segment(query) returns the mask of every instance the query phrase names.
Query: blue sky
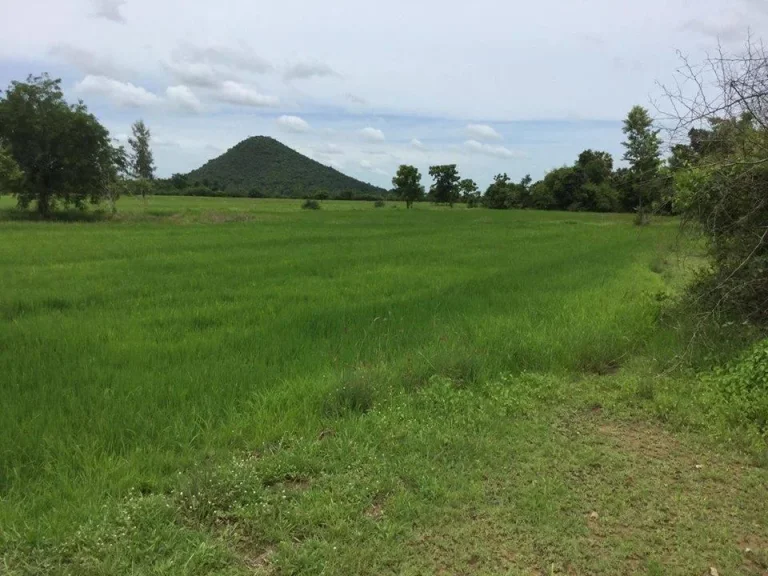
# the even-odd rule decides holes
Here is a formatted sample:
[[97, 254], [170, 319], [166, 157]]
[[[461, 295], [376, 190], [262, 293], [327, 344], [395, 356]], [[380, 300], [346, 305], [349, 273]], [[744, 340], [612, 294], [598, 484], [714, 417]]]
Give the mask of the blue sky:
[[387, 187], [399, 163], [416, 164], [424, 174], [431, 163], [457, 163], [463, 176], [472, 177], [484, 188], [499, 171], [518, 179], [528, 173], [539, 179], [551, 168], [571, 163], [584, 148], [607, 150], [619, 161], [621, 154], [621, 119], [633, 104], [647, 105], [660, 94], [655, 82], [668, 82], [678, 62], [677, 50], [696, 59], [718, 43], [737, 48], [750, 30], [759, 37], [768, 22], [768, 0], [650, 0], [640, 3], [617, 0], [540, 0], [534, 3], [511, 0], [440, 1], [284, 0], [278, 3], [224, 0], [215, 3], [199, 0], [0, 0], [0, 85], [44, 71], [61, 78], [68, 99], [82, 98], [118, 140], [124, 140], [134, 119], [143, 118], [151, 128], [159, 176], [191, 170], [250, 135], [268, 135], [350, 175]]

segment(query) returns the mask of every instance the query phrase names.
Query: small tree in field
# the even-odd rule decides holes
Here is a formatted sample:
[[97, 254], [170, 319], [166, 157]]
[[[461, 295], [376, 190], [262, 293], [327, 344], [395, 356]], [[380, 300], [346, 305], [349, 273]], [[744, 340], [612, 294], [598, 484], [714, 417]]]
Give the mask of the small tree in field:
[[131, 151], [130, 163], [133, 176], [136, 178], [138, 190], [144, 200], [151, 189], [151, 183], [154, 178], [154, 162], [150, 144], [151, 134], [149, 129], [142, 120], [139, 120], [132, 125], [132, 137], [128, 140]]
[[394, 191], [397, 197], [405, 201], [407, 208], [411, 208], [413, 203], [421, 199], [424, 194], [424, 188], [421, 184], [421, 175], [419, 171], [416, 167], [408, 165], [401, 165], [392, 180]]
[[647, 110], [639, 106], [633, 106], [624, 122], [623, 132], [626, 136], [626, 141], [622, 143], [625, 148], [624, 160], [628, 161], [630, 165], [630, 181], [627, 189], [630, 195], [624, 199], [626, 207], [630, 209], [636, 207], [639, 223], [646, 223], [646, 211], [655, 197], [654, 191], [658, 188], [658, 178], [661, 161], [659, 130], [654, 128], [654, 123]]
[[16, 195], [20, 207], [25, 208], [35, 201], [38, 212], [45, 217], [49, 216], [58, 201], [83, 209], [87, 200], [95, 204], [102, 200], [117, 177], [115, 165], [115, 150], [111, 145], [108, 132], [81, 102], [72, 106], [64, 100], [59, 81], [45, 74], [37, 77], [29, 76], [26, 82], [13, 82], [0, 98], [0, 141], [5, 143], [4, 171], [14, 172], [8, 160], [9, 156], [24, 175], [22, 182], [16, 176], [8, 180], [14, 183], [10, 191]]
[[447, 203], [452, 207], [454, 202], [459, 198], [459, 186], [460, 178], [455, 163], [448, 165], [438, 165], [429, 167], [429, 174], [433, 177], [434, 182], [430, 189], [430, 193], [434, 202], [439, 203]]

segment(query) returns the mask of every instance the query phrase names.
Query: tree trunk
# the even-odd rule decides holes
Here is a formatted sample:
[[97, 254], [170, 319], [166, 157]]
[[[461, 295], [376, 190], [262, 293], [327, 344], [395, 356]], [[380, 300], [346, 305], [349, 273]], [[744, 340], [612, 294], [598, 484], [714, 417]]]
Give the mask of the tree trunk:
[[37, 200], [37, 207], [38, 213], [44, 218], [49, 218], [51, 208], [50, 203], [50, 198], [47, 192], [38, 194]]

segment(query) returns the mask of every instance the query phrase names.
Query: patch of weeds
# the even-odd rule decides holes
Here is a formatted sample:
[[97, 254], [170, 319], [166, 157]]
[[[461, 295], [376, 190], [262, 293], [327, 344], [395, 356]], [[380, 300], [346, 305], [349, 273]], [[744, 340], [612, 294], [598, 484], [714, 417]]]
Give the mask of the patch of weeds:
[[638, 383], [635, 389], [635, 394], [639, 399], [647, 401], [652, 401], [655, 397], [655, 390], [654, 383], [652, 378], [642, 378], [638, 380]]
[[433, 378], [437, 377], [449, 380], [457, 387], [473, 386], [483, 378], [483, 362], [479, 355], [472, 353], [472, 351], [458, 352], [451, 350], [446, 350], [430, 356], [420, 356], [410, 358], [400, 373], [400, 380], [408, 391], [426, 386]]
[[320, 202], [314, 199], [307, 199], [301, 204], [301, 208], [307, 210], [320, 210], [321, 208]]
[[360, 369], [343, 376], [339, 387], [332, 391], [323, 402], [323, 414], [328, 417], [339, 417], [348, 414], [365, 414], [373, 408], [376, 394], [377, 378], [371, 370]]
[[669, 265], [669, 261], [667, 257], [659, 255], [656, 255], [652, 260], [649, 265], [649, 269], [656, 274], [662, 274], [666, 269]]
[[377, 208], [381, 208], [386, 206], [385, 200], [379, 199], [374, 202], [374, 207]]

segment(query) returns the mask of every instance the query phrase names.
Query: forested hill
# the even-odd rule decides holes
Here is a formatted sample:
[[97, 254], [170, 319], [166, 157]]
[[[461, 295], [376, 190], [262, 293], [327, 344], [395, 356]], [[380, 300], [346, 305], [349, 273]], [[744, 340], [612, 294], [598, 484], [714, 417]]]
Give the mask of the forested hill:
[[350, 177], [301, 154], [270, 137], [256, 136], [244, 140], [220, 156], [209, 161], [201, 167], [189, 173], [187, 180], [240, 195], [300, 197], [325, 193], [332, 197], [382, 196], [385, 190]]

